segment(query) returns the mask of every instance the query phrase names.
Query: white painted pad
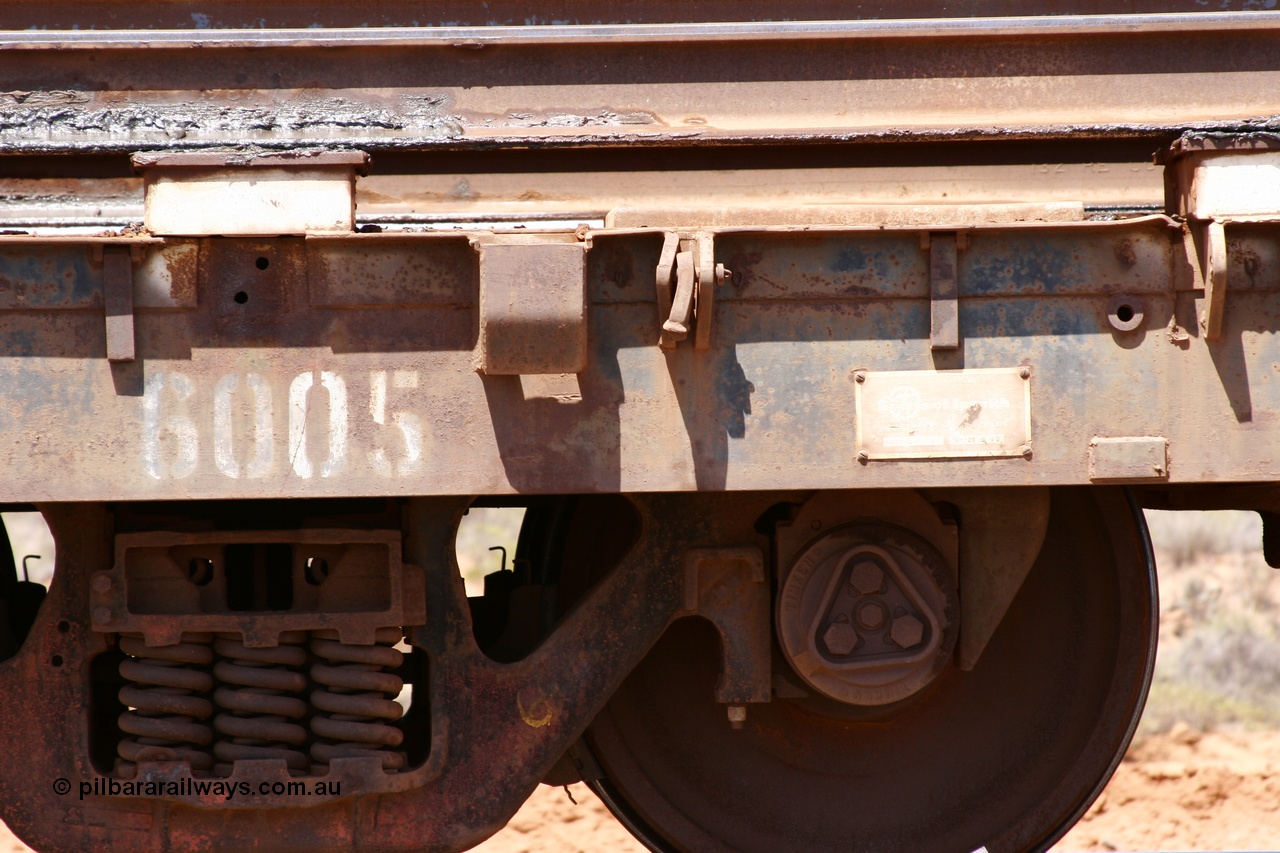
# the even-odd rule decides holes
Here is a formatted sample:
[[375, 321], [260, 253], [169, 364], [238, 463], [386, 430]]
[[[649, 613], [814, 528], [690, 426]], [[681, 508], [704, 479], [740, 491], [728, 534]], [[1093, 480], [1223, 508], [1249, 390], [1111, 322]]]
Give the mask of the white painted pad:
[[1271, 217], [1280, 215], [1280, 152], [1262, 151], [1250, 151], [1237, 154], [1231, 154], [1208, 157], [1196, 165], [1188, 205], [1190, 215], [1197, 219], [1219, 219], [1233, 217]]
[[147, 231], [160, 236], [271, 236], [303, 234], [348, 233], [354, 230], [354, 180], [351, 168], [305, 169], [258, 168], [197, 170], [177, 169], [149, 177], [146, 188], [145, 219]]

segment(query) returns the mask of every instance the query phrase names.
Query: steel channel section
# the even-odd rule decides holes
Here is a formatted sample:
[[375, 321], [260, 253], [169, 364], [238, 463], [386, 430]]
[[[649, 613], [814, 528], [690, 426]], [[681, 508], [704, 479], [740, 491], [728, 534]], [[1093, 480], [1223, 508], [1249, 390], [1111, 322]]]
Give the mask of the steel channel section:
[[[194, 31], [221, 28], [265, 29], [315, 27], [348, 28], [507, 27], [540, 24], [547, 28], [576, 25], [678, 23], [686, 26], [727, 21], [748, 22], [812, 22], [854, 17], [864, 19], [928, 19], [936, 17], [936, 6], [906, 6], [892, 0], [861, 0], [854, 4], [837, 0], [747, 0], [734, 3], [708, 3], [678, 8], [663, 0], [622, 0], [604, 7], [589, 0], [552, 0], [534, 5], [518, 0], [493, 0], [481, 7], [460, 0], [446, 0], [426, 8], [407, 0], [389, 0], [372, 9], [326, 0], [301, 8], [287, 0], [218, 0], [203, 6], [204, 13], [192, 15], [189, 9], [155, 2], [132, 3], [102, 2], [89, 5], [69, 0], [36, 3], [29, 0], [17, 0], [0, 11], [0, 29], [24, 30], [37, 23], [50, 30], [172, 29]], [[1154, 16], [1180, 12], [1204, 13], [1204, 5], [1194, 0], [1038, 0], [1014, 3], [1003, 0], [967, 0], [947, 6], [950, 14], [967, 17], [1010, 15], [1093, 16], [1116, 14]], [[1214, 8], [1217, 12], [1254, 10], [1257, 4], [1251, 0], [1220, 0]]]
[[1215, 14], [668, 25], [292, 30], [155, 31], [144, 38], [132, 31], [0, 32], [0, 70], [13, 94], [0, 100], [0, 150], [38, 152], [172, 150], [230, 143], [291, 147], [301, 144], [358, 145], [369, 149], [647, 143], [686, 146], [705, 142], [1045, 136], [1142, 135], [1167, 139], [1190, 127], [1231, 128], [1280, 115], [1280, 29], [1272, 12]]
[[[1275, 476], [1276, 417], [1280, 416], [1279, 239], [1270, 225], [1229, 226], [1230, 283], [1223, 340], [1203, 341], [1197, 321], [1200, 303], [1180, 228], [1162, 216], [1130, 221], [977, 229], [958, 253], [958, 348], [931, 349], [929, 255], [915, 230], [730, 230], [715, 235], [716, 258], [734, 273], [717, 295], [710, 349], [660, 350], [653, 277], [662, 243], [661, 231], [597, 232], [586, 255], [588, 362], [582, 373], [553, 376], [487, 375], [478, 368], [478, 257], [464, 235], [357, 235], [343, 239], [147, 241], [135, 269], [136, 361], [107, 363], [101, 263], [90, 246], [71, 242], [0, 244], [0, 372], [4, 377], [0, 501], [91, 500], [605, 492], [1080, 484], [1090, 482], [1090, 442], [1097, 438], [1164, 437], [1169, 447], [1169, 470], [1151, 473], [1150, 483], [1257, 481]], [[997, 369], [1029, 370], [1032, 451], [1027, 458], [949, 459], [939, 465], [856, 457], [857, 372]], [[1137, 329], [1118, 332], [1107, 318], [1116, 294], [1128, 294], [1144, 315]]]

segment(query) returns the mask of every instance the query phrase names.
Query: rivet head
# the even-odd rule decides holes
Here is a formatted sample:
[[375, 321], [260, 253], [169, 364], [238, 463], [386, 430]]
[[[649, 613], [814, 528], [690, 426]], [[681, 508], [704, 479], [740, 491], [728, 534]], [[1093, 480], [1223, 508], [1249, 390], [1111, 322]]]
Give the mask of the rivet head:
[[99, 593], [107, 593], [112, 587], [112, 580], [110, 576], [105, 574], [98, 574], [93, 577], [92, 584], [93, 590]]
[[107, 623], [111, 621], [112, 614], [110, 608], [106, 607], [99, 607], [94, 609], [93, 614], [93, 621], [96, 623]]

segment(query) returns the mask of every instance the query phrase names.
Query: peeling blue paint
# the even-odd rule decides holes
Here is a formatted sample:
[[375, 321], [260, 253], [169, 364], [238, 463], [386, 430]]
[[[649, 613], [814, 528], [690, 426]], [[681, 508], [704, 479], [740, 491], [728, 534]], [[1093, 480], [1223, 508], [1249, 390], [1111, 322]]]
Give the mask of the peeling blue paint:
[[19, 250], [0, 252], [0, 309], [32, 308], [37, 309], [62, 308], [92, 308], [102, 306], [102, 268], [91, 264], [87, 252], [51, 252], [24, 247]]

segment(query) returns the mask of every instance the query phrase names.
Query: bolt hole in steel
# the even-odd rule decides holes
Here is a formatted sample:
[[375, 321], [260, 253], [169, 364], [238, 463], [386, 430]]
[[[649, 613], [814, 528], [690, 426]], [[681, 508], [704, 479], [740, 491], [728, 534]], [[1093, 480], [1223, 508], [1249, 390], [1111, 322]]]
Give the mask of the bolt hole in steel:
[[53, 667], [61, 667], [64, 662], [63, 656], [55, 654], [51, 657], [50, 661]]
[[212, 561], [206, 558], [193, 558], [189, 560], [187, 571], [189, 579], [197, 586], [207, 586], [212, 580], [214, 576], [214, 566]]
[[1120, 295], [1113, 298], [1108, 307], [1108, 321], [1115, 330], [1122, 332], [1127, 332], [1135, 330], [1141, 325], [1144, 319], [1144, 307], [1141, 301], [1131, 296]]
[[266, 270], [270, 266], [270, 262], [268, 258], [260, 256], [256, 259], [255, 264], [256, 268], [260, 270]]
[[71, 627], [70, 622], [65, 620], [61, 620], [56, 624], [57, 630], [61, 633], [68, 633]]
[[305, 562], [305, 567], [304, 576], [307, 583], [314, 586], [320, 586], [330, 574], [330, 568], [327, 560], [319, 557], [308, 557]]
[[[1154, 659], [1155, 567], [1141, 513], [1123, 490], [1064, 488], [1053, 491], [1049, 528], [1039, 557], [974, 670], [963, 673], [950, 656], [913, 694], [872, 708], [833, 699], [803, 681], [780, 646], [774, 649], [775, 696], [770, 703], [750, 705], [744, 726], [735, 732], [712, 697], [721, 664], [718, 634], [702, 619], [675, 622], [590, 726], [584, 742], [604, 772], [592, 785], [624, 824], [654, 851], [739, 851], [743, 853], [809, 853], [816, 850], [943, 851], [1045, 849], [1064, 834], [1099, 794], [1126, 749], [1141, 712]], [[920, 544], [887, 524], [854, 530], [829, 524], [805, 549], [833, 562], [828, 579], [853, 590], [847, 552], [871, 548], [853, 562], [886, 564], [884, 553], [899, 563]], [[808, 606], [820, 619], [851, 626], [875, 616], [855, 607], [849, 623], [836, 621], [827, 600], [831, 591], [820, 583]], [[838, 652], [806, 632], [805, 643], [825, 655]], [[882, 596], [888, 591], [864, 570], [863, 586]], [[779, 676], [805, 688], [777, 696]], [[932, 643], [926, 618], [918, 642]], [[934, 608], [917, 587], [918, 607]], [[940, 588], [943, 610], [951, 602]]]
[[233, 295], [233, 300], [238, 304], [246, 304], [249, 298], [247, 293], [244, 291], [239, 291]]

